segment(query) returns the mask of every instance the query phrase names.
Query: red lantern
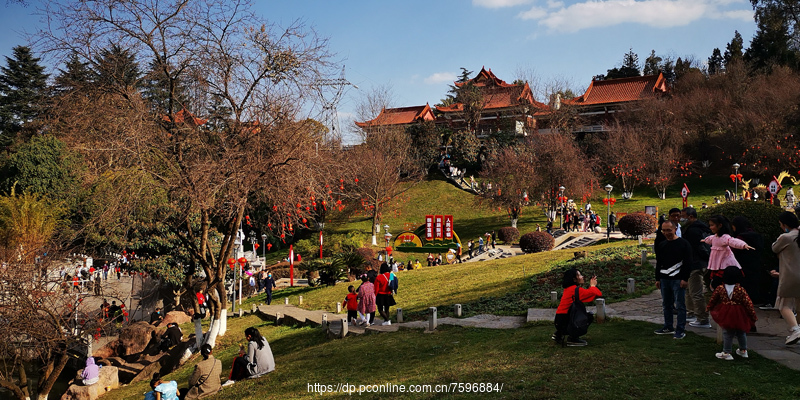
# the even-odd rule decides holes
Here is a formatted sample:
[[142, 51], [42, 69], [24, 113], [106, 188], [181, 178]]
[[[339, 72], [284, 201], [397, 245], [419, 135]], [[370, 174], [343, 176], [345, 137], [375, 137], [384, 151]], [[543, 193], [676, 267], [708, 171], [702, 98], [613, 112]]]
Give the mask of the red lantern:
[[232, 264], [231, 265], [235, 263], [237, 261], [233, 258], [230, 258], [227, 260], [228, 264]]
[[392, 247], [388, 246], [386, 247], [385, 248], [385, 249], [387, 253], [387, 255], [391, 255], [392, 253]]
[[268, 223], [268, 228], [270, 228], [271, 230], [272, 224], [270, 223]]
[[358, 183], [360, 181], [358, 180], [360, 179], [356, 178], [354, 179], [355, 183]]
[[736, 180], [736, 175], [732, 174], [729, 176], [732, 181], [735, 182]]
[[743, 176], [742, 174], [737, 174], [736, 177], [737, 179], [741, 181], [741, 180]]
[[261, 246], [257, 243], [255, 243], [254, 246], [254, 250], [256, 250]]
[[302, 259], [300, 254], [297, 254], [296, 257], [298, 262], [302, 262]]
[[266, 246], [268, 251], [270, 251], [272, 246], [272, 244], [271, 243], [267, 243]]
[[244, 257], [240, 257], [238, 260], [238, 261], [241, 266], [245, 266], [243, 265], [247, 264], [247, 259]]

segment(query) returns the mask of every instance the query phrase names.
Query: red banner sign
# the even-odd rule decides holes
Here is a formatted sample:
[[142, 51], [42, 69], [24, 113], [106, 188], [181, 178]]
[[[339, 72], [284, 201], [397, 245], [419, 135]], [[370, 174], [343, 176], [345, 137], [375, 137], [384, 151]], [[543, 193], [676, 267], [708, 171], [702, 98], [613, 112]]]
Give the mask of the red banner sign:
[[425, 219], [426, 223], [426, 240], [433, 240], [434, 236], [434, 216], [432, 215], [427, 215]]
[[447, 239], [453, 239], [453, 219], [452, 215], [445, 215], [444, 218], [444, 238]]
[[442, 239], [443, 237], [443, 216], [439, 215], [435, 215], [435, 238], [438, 239]]

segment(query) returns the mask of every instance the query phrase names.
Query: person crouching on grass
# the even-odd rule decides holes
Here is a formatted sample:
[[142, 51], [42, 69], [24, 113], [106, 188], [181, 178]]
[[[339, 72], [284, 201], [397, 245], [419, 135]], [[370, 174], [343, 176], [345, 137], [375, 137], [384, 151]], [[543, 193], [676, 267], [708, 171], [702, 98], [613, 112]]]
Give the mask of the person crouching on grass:
[[[557, 331], [550, 338], [560, 344], [566, 332], [569, 321], [568, 313], [574, 300], [576, 286], [578, 286], [578, 295], [581, 302], [592, 302], [595, 298], [602, 296], [601, 292], [597, 287], [597, 277], [593, 276], [590, 280], [590, 287], [586, 289], [579, 287], [585, 283], [584, 277], [579, 270], [573, 268], [564, 272], [562, 282], [563, 291], [560, 303], [557, 309], [554, 323]], [[566, 345], [571, 347], [586, 346], [588, 343], [578, 337], [567, 337]]]

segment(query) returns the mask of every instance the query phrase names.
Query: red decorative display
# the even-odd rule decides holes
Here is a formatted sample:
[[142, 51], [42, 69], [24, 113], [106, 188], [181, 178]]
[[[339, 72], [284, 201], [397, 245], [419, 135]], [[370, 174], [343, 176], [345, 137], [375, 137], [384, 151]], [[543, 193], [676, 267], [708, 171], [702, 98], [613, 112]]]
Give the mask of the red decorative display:
[[435, 239], [442, 239], [443, 237], [443, 216], [439, 215], [435, 215]]
[[426, 220], [426, 240], [433, 240], [434, 236], [434, 216], [432, 215], [426, 215], [425, 222]]
[[453, 237], [453, 219], [452, 215], [445, 215], [444, 218], [444, 238], [447, 239], [452, 239]]

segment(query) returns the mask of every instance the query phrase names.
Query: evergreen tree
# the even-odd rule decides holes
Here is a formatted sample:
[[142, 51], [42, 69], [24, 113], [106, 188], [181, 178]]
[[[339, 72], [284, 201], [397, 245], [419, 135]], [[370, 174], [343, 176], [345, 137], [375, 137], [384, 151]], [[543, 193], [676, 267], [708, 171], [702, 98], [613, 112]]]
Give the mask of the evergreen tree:
[[723, 64], [724, 60], [719, 48], [715, 48], [712, 53], [712, 56], [708, 60], [708, 75], [715, 75], [719, 73], [723, 72]]
[[725, 53], [723, 57], [725, 69], [729, 69], [729, 67], [736, 63], [741, 62], [743, 58], [743, 40], [741, 34], [737, 31], [735, 33], [734, 38], [727, 44]]
[[88, 67], [88, 63], [82, 62], [80, 58], [77, 54], [73, 53], [65, 64], [65, 69], [59, 69], [59, 74], [55, 78], [55, 87], [57, 91], [62, 92], [72, 91], [81, 89], [92, 83], [92, 72]]
[[[184, 108], [189, 108], [188, 99], [185, 93], [185, 87], [181, 84], [180, 80], [169, 79], [165, 74], [165, 70], [158, 60], [153, 59], [149, 64], [149, 70], [142, 80], [143, 97], [148, 100], [152, 109], [156, 112], [162, 114], [167, 114], [171, 107], [173, 113], [179, 111]], [[166, 70], [171, 71], [173, 68], [167, 67]], [[174, 94], [171, 97], [170, 93]]]
[[651, 50], [651, 54], [646, 59], [644, 63], [643, 71], [643, 75], [655, 75], [661, 72], [661, 66], [663, 59], [655, 54], [655, 50]]
[[[454, 85], [449, 85], [448, 95], [443, 99], [440, 100], [440, 104], [437, 104], [437, 106], [448, 106], [458, 102], [457, 98], [460, 88]], [[463, 67], [461, 67], [461, 72], [456, 82], [461, 84], [470, 80], [470, 76], [474, 71], [470, 71]]]
[[638, 55], [631, 50], [623, 56], [622, 64], [621, 67], [610, 69], [607, 72], [605, 79], [613, 79], [631, 77], [641, 76], [641, 71], [639, 65]]
[[798, 52], [792, 48], [792, 37], [790, 31], [790, 22], [781, 8], [772, 6], [763, 6], [756, 9], [757, 30], [751, 42], [750, 46], [746, 51], [744, 57], [753, 71], [768, 72], [776, 65], [788, 66], [797, 69]]
[[44, 67], [39, 64], [40, 58], [34, 57], [29, 46], [15, 46], [13, 50], [13, 57], [6, 57], [6, 66], [0, 68], [0, 145], [8, 146], [21, 130], [42, 112], [43, 104], [47, 94], [47, 84], [48, 74], [44, 74]]
[[94, 61], [93, 78], [99, 88], [106, 91], [116, 92], [126, 96], [139, 89], [141, 85], [141, 72], [138, 64], [135, 59], [135, 55], [128, 49], [124, 49], [116, 44], [112, 44], [109, 48], [103, 49]]

